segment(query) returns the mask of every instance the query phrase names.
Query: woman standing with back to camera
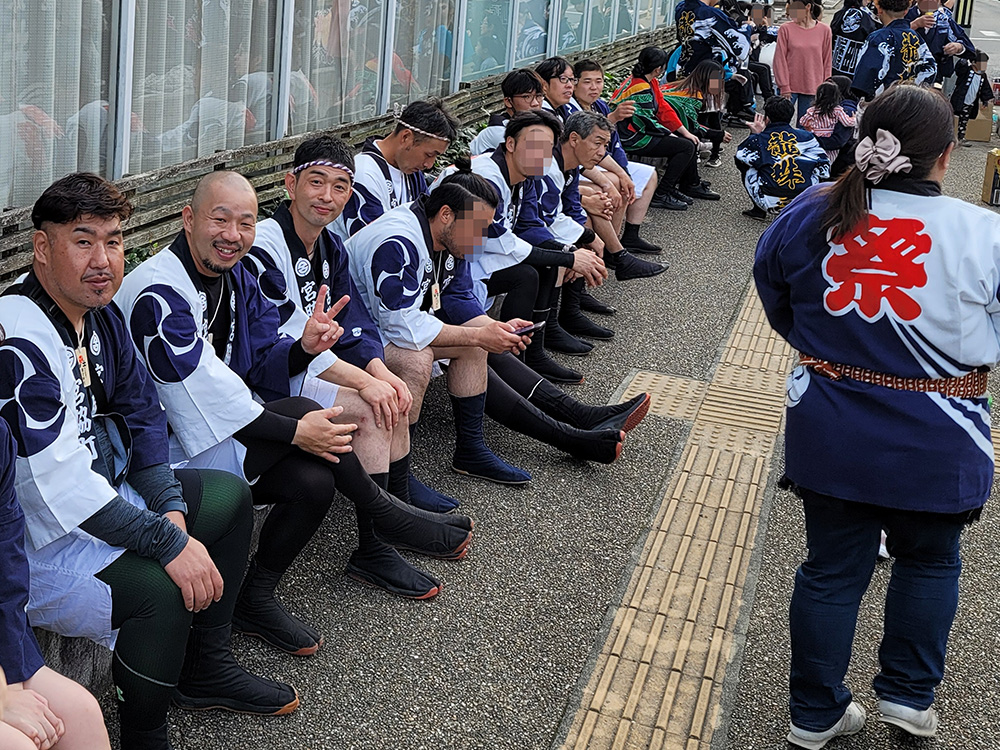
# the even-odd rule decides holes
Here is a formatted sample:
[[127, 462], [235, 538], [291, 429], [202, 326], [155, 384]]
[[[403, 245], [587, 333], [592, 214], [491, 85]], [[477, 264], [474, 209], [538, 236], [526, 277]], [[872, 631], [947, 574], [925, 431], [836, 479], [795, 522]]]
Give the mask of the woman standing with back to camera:
[[790, 743], [817, 750], [834, 737], [861, 732], [866, 714], [844, 683], [861, 599], [870, 582], [883, 527], [894, 562], [885, 603], [885, 628], [878, 655], [881, 668], [873, 683], [882, 720], [917, 736], [933, 736], [938, 728], [933, 694], [943, 675], [947, 640], [957, 607], [961, 531], [979, 516], [992, 488], [993, 460], [986, 383], [988, 369], [1000, 360], [1000, 215], [940, 194], [954, 144], [952, 114], [946, 99], [931, 89], [899, 85], [876, 98], [864, 113], [854, 166], [833, 185], [812, 187], [784, 210], [759, 241], [753, 274], [770, 323], [799, 353], [800, 363], [788, 379], [785, 482], [802, 498], [809, 556], [796, 573], [791, 605]]

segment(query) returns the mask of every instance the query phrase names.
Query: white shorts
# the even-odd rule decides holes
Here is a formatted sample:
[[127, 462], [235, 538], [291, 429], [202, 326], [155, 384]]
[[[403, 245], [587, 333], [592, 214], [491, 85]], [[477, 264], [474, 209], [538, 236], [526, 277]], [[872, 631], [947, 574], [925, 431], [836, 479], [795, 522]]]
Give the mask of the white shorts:
[[[656, 171], [654, 167], [648, 164], [628, 161], [628, 172], [635, 186], [636, 198], [640, 197]], [[581, 175], [580, 184], [594, 184], [589, 180]], [[609, 171], [598, 165], [597, 169], [604, 171]]]

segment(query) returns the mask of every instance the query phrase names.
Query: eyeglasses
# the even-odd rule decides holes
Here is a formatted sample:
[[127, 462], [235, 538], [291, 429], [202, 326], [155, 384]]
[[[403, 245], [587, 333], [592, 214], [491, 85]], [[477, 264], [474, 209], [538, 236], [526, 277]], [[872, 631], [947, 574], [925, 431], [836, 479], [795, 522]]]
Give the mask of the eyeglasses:
[[579, 79], [575, 77], [561, 76], [553, 79], [559, 81], [564, 84], [571, 84], [575, 85]]
[[545, 97], [540, 93], [528, 93], [526, 94], [516, 95], [510, 98], [516, 99], [520, 99], [528, 103], [541, 103]]

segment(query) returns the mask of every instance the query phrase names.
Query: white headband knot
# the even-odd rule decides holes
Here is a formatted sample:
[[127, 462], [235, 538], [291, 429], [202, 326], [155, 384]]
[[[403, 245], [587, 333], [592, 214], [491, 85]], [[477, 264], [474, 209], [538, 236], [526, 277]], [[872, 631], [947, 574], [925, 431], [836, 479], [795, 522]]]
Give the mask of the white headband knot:
[[890, 131], [879, 128], [874, 143], [868, 135], [857, 144], [855, 155], [855, 160], [858, 167], [867, 180], [877, 184], [889, 175], [901, 172], [909, 172], [912, 168], [911, 160], [906, 156], [900, 154], [901, 143]]

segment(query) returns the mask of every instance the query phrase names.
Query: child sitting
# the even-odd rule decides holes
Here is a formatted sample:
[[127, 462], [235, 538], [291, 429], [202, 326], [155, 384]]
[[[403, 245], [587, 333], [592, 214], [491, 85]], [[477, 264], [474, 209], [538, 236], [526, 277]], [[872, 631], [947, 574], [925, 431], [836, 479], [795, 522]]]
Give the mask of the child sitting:
[[967, 125], [969, 120], [978, 117], [981, 107], [990, 104], [994, 98], [987, 73], [988, 54], [977, 50], [975, 62], [969, 63], [961, 59], [956, 65], [956, 85], [951, 98], [953, 110], [958, 118], [958, 128], [957, 137], [964, 147], [970, 145], [965, 139]]
[[746, 216], [764, 222], [768, 215], [776, 213], [807, 188], [828, 178], [830, 167], [828, 157], [811, 132], [791, 127], [790, 123], [794, 113], [794, 105], [784, 97], [776, 96], [765, 101], [763, 117], [759, 113], [750, 127], [752, 133], [739, 147], [735, 156], [736, 164], [742, 173], [745, 187], [754, 205], [742, 213]]
[[809, 107], [799, 122], [800, 127], [813, 133], [824, 148], [831, 163], [836, 161], [840, 146], [832, 147], [819, 139], [825, 139], [833, 136], [837, 125], [849, 129], [852, 134], [856, 126], [856, 118], [846, 112], [842, 104], [842, 97], [841, 90], [835, 82], [827, 80], [818, 87], [813, 106]]

